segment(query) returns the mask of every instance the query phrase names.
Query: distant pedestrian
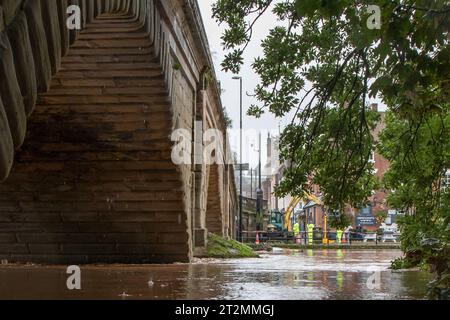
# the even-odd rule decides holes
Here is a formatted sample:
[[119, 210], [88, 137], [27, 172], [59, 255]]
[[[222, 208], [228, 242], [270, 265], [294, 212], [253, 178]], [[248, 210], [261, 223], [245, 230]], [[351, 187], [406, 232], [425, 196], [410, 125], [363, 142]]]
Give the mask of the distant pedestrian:
[[313, 234], [315, 226], [315, 225], [311, 223], [307, 225], [308, 229], [308, 244], [311, 245], [313, 244]]
[[295, 240], [296, 243], [298, 244], [300, 241], [299, 235], [300, 233], [300, 226], [298, 222], [296, 224], [295, 222], [293, 229]]
[[342, 239], [343, 231], [339, 229], [338, 231], [337, 229], [337, 243], [340, 244], [341, 244]]

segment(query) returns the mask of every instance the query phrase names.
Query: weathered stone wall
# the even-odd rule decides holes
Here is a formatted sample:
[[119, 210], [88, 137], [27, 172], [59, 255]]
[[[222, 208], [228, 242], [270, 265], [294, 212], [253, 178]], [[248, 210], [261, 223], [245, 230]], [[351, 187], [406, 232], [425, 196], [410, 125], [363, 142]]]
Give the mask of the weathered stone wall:
[[222, 192], [223, 184], [220, 178], [223, 171], [221, 169], [219, 165], [211, 165], [208, 170], [209, 172], [209, 178], [207, 199], [206, 216], [206, 227], [208, 231], [222, 236], [224, 235], [224, 211], [222, 199]]
[[[165, 11], [165, 21], [170, 21], [172, 31], [169, 37], [171, 60], [171, 75], [174, 80], [170, 81], [172, 89], [180, 92], [177, 96], [184, 96], [184, 98], [174, 102], [174, 127], [186, 129], [194, 134], [194, 121], [202, 122], [203, 131], [210, 129], [219, 129], [225, 138], [226, 129], [220, 97], [220, 90], [214, 73], [214, 69], [196, 0], [171, 0], [161, 2], [161, 9]], [[188, 215], [188, 220], [192, 221], [196, 234], [203, 238], [207, 231], [230, 237], [234, 236], [234, 222], [232, 227], [229, 222], [234, 220], [237, 210], [237, 205], [234, 178], [228, 180], [226, 176], [235, 174], [230, 166], [224, 165], [214, 166], [214, 176], [210, 176], [209, 165], [195, 165], [179, 167], [183, 173], [186, 191], [191, 189], [192, 198], [187, 203], [187, 208], [193, 208], [194, 212]], [[202, 153], [205, 144], [197, 142], [197, 146], [194, 142], [193, 149], [197, 156]], [[225, 144], [226, 152], [222, 152], [221, 163], [227, 163], [229, 153], [229, 146]], [[194, 239], [195, 243], [203, 243], [204, 239]], [[187, 184], [187, 176], [191, 176], [191, 183]], [[181, 84], [182, 89], [175, 87]], [[176, 71], [172, 71], [176, 65]]]
[[[62, 263], [190, 261], [189, 229], [183, 218], [181, 178], [170, 158], [170, 133], [171, 129], [170, 104], [162, 100], [165, 93], [164, 86], [158, 87], [157, 68], [139, 72], [120, 69], [131, 65], [121, 61], [130, 59], [108, 56], [112, 52], [133, 52], [134, 48], [114, 49], [114, 42], [110, 42], [111, 49], [91, 49], [96, 40], [76, 42], [70, 50], [72, 54], [66, 61], [64, 73], [55, 73], [60, 68], [61, 54], [58, 44], [46, 46], [42, 40], [46, 35], [44, 23], [40, 39], [32, 46], [40, 56], [49, 57], [39, 67], [50, 75], [42, 78], [45, 83], [39, 93], [38, 105], [28, 121], [28, 135], [24, 143], [16, 153], [16, 160], [8, 178], [0, 187], [0, 257], [12, 261], [28, 261]], [[110, 61], [116, 63], [113, 71], [105, 70], [90, 73], [88, 64], [94, 61]], [[151, 80], [132, 80], [128, 75], [148, 75]], [[10, 79], [5, 83], [8, 95], [14, 82]], [[33, 18], [36, 22], [44, 11], [43, 5]], [[151, 62], [153, 55], [137, 57]], [[109, 40], [100, 40], [98, 46], [107, 45]], [[137, 81], [139, 86], [154, 86], [146, 88], [132, 88]], [[148, 47], [149, 39], [137, 46]], [[144, 16], [136, 23], [144, 27]], [[9, 68], [7, 73], [13, 80], [14, 72]], [[155, 95], [147, 97], [139, 96], [141, 92]], [[128, 47], [134, 41], [121, 42]], [[31, 12], [36, 13], [36, 7], [32, 7]], [[23, 73], [32, 78], [33, 73]], [[44, 4], [36, 0], [32, 4]], [[129, 13], [138, 12], [137, 7]], [[124, 73], [128, 80], [121, 78]]]
[[[195, 2], [178, 0], [157, 1], [131, 0], [30, 0], [22, 1], [0, 0], [0, 156], [0, 181], [8, 178], [0, 187], [0, 257], [11, 260], [49, 262], [124, 262], [187, 261], [191, 258], [195, 244], [204, 245], [208, 217], [218, 217], [220, 226], [212, 231], [233, 237], [237, 204], [232, 168], [218, 165], [213, 181], [207, 176], [206, 165], [187, 164], [175, 167], [170, 159], [170, 131], [179, 128], [194, 132], [194, 122], [200, 120], [205, 128], [217, 128], [225, 132], [219, 91], [214, 81], [206, 88], [204, 70], [210, 69], [212, 65]], [[63, 79], [57, 75], [63, 57], [69, 52], [81, 54], [66, 60], [81, 66], [85, 40], [70, 49], [81, 33], [66, 29], [66, 7], [71, 4], [81, 5], [84, 28], [95, 28], [94, 18], [103, 13], [130, 13], [147, 33], [154, 57], [159, 64], [165, 89], [156, 95], [167, 94], [171, 114], [167, 117], [150, 105], [136, 105], [142, 101], [130, 94], [139, 88], [122, 89], [123, 98], [115, 87], [126, 85], [111, 72], [111, 79], [102, 83], [89, 79], [92, 75], [87, 71], [87, 79]], [[93, 84], [83, 91], [69, 90], [71, 102], [59, 95], [70, 82], [76, 87]], [[207, 203], [215, 203], [215, 210], [208, 210]], [[92, 97], [77, 97], [82, 91]], [[95, 104], [98, 111], [86, 109]], [[108, 138], [109, 144], [99, 143]]]
[[[72, 43], [76, 40], [77, 31], [69, 31], [65, 25], [67, 4], [76, 4], [81, 6], [83, 12], [95, 12], [100, 13], [105, 4], [113, 1], [102, 1], [30, 0], [0, 0], [0, 75], [0, 98], [2, 102], [0, 110], [0, 182], [8, 176], [13, 164], [14, 151], [20, 148], [25, 138], [27, 117], [32, 113], [36, 102], [37, 94], [48, 91], [52, 75], [56, 73], [61, 63], [61, 57], [67, 53], [70, 38]], [[87, 23], [88, 16], [83, 14], [83, 24]], [[133, 1], [121, 1], [129, 7]]]

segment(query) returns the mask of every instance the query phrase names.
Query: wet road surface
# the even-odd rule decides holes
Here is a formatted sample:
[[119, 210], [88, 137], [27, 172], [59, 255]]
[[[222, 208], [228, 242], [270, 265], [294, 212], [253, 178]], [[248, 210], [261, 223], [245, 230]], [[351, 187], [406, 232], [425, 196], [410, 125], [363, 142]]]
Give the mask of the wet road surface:
[[266, 254], [254, 259], [218, 260], [199, 260], [191, 264], [157, 265], [106, 265], [81, 266], [81, 290], [68, 290], [66, 284], [67, 277], [65, 266], [24, 266], [10, 265], [0, 266], [0, 299], [258, 299], [285, 299], [289, 300], [324, 299], [424, 299], [428, 274], [418, 271], [409, 271], [393, 272], [388, 269], [391, 260], [402, 255], [398, 250], [305, 250], [304, 252], [284, 251], [277, 254]]

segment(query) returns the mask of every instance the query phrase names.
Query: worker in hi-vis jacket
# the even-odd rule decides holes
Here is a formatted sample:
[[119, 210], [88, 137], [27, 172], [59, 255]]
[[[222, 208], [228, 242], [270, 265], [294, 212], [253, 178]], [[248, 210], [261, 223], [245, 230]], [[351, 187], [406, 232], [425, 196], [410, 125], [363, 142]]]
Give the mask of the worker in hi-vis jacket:
[[312, 245], [313, 243], [313, 233], [315, 226], [315, 225], [311, 223], [307, 225], [308, 229], [308, 244]]
[[299, 239], [300, 231], [300, 227], [299, 222], [296, 222], [294, 225], [293, 230], [296, 243], [299, 243], [300, 237]]
[[341, 244], [343, 232], [343, 230], [339, 230], [341, 229], [337, 230], [337, 243], [340, 244]]

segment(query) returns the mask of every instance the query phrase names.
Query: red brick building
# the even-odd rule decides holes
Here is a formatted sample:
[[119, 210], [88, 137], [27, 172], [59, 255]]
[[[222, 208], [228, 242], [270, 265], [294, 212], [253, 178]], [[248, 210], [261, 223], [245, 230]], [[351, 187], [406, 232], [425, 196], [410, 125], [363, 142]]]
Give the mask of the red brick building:
[[[383, 189], [373, 191], [373, 196], [369, 198], [369, 206], [366, 208], [348, 208], [348, 213], [353, 216], [353, 227], [359, 226], [368, 230], [374, 230], [378, 228], [376, 216], [380, 211], [388, 212], [390, 209], [387, 204], [387, 192]], [[273, 170], [264, 184], [265, 188], [265, 194], [268, 194], [268, 200], [269, 210], [282, 209], [286, 209], [292, 197], [286, 197], [282, 199], [276, 198], [273, 194], [273, 189], [278, 183], [283, 174], [284, 168], [284, 164], [280, 164], [277, 169]], [[326, 212], [325, 208], [320, 204], [310, 201], [306, 203], [301, 203], [295, 211], [302, 210], [302, 213], [308, 221], [313, 223], [318, 227], [323, 228], [324, 221], [323, 217]], [[371, 160], [374, 164], [375, 174], [381, 180], [389, 167], [389, 161], [377, 152], [374, 152]], [[380, 113], [381, 118], [373, 133], [375, 140], [378, 141], [379, 136], [385, 127], [385, 113], [378, 110], [378, 104], [372, 104], [371, 109]], [[319, 186], [313, 186], [312, 193], [320, 198], [321, 194]], [[270, 141], [270, 146], [275, 146], [274, 141]]]
[[[387, 191], [383, 189], [375, 190], [373, 196], [369, 198], [369, 208], [351, 209], [350, 210], [354, 217], [354, 226], [360, 226], [369, 230], [377, 229], [376, 218], [377, 214], [381, 212], [388, 212], [390, 209], [387, 204]], [[375, 151], [371, 160], [374, 164], [375, 174], [377, 178], [382, 179], [389, 168], [389, 161]], [[379, 136], [385, 127], [385, 113], [378, 110], [378, 104], [372, 104], [371, 109], [380, 113], [381, 118], [373, 132], [373, 134], [375, 141], [379, 141]]]

